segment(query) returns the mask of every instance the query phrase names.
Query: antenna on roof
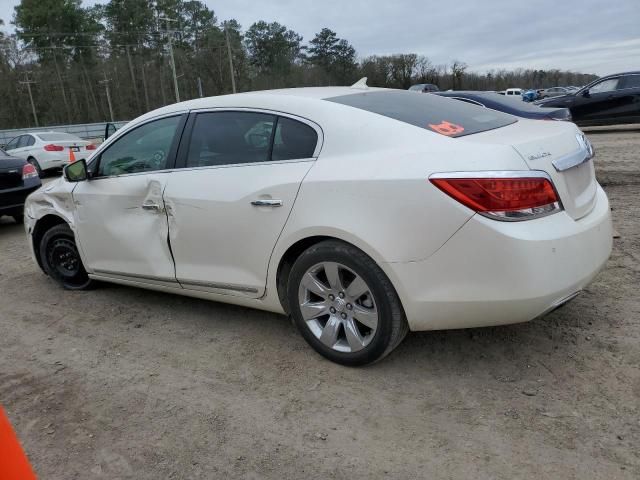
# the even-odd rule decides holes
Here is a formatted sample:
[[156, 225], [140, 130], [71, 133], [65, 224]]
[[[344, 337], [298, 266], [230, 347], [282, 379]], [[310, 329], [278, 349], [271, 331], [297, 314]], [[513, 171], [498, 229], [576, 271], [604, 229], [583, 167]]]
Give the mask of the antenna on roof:
[[351, 86], [350, 88], [355, 89], [361, 89], [366, 90], [369, 88], [367, 84], [367, 77], [363, 77]]

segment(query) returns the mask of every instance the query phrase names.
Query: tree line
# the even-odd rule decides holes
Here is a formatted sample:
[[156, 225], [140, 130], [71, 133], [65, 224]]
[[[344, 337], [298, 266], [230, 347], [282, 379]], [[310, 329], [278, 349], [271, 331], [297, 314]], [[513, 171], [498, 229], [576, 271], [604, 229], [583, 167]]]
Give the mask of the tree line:
[[596, 76], [559, 70], [496, 70], [481, 74], [468, 71], [466, 64], [458, 60], [446, 65], [432, 63], [427, 57], [413, 53], [358, 58], [354, 47], [330, 28], [323, 28], [306, 44], [300, 34], [277, 22], [257, 21], [244, 30], [236, 20], [219, 21], [212, 10], [199, 0], [110, 0], [87, 8], [79, 0], [21, 0], [11, 20], [16, 32], [10, 35], [3, 32], [0, 19], [0, 128], [19, 128], [49, 125], [131, 119], [149, 110], [181, 100], [252, 90], [302, 86], [349, 85], [366, 75], [369, 85], [405, 89], [415, 83], [433, 83], [444, 89], [500, 90], [514, 86], [540, 88], [558, 85], [583, 85]]

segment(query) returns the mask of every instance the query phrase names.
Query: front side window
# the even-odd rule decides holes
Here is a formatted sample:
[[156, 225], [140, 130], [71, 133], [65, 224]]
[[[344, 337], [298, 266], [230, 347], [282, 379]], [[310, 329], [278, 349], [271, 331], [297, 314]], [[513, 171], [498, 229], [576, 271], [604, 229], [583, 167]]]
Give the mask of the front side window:
[[156, 171], [172, 167], [172, 161], [169, 157], [171, 148], [175, 134], [180, 123], [181, 116], [174, 116], [149, 122], [126, 133], [106, 149], [100, 156], [98, 165], [97, 176], [107, 176]]
[[17, 148], [18, 143], [21, 137], [14, 137], [6, 146], [6, 150], [11, 150]]
[[589, 93], [591, 94], [609, 92], [616, 90], [619, 82], [619, 78], [613, 78], [611, 79], [605, 80], [601, 82], [596, 84], [589, 88]]

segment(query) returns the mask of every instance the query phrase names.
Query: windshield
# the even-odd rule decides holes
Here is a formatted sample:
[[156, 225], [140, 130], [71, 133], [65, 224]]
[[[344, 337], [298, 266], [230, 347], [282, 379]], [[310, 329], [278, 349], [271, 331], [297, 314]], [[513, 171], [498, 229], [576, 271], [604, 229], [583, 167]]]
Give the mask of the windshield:
[[447, 136], [456, 137], [473, 134], [502, 127], [517, 122], [516, 117], [507, 114], [432, 94], [424, 95], [416, 95], [407, 91], [395, 90], [384, 90], [352, 94], [324, 99], [325, 100], [357, 108], [384, 116]]

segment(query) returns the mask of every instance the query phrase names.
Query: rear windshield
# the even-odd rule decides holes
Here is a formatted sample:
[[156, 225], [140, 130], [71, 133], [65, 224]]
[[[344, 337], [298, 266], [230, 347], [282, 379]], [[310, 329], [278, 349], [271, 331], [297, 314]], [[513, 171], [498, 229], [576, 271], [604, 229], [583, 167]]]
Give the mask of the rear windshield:
[[458, 137], [477, 133], [502, 127], [513, 123], [518, 120], [513, 116], [455, 100], [441, 97], [431, 94], [420, 94], [408, 91], [392, 90], [359, 93], [329, 98], [325, 100], [376, 113], [406, 123], [452, 137]]
[[44, 141], [76, 141], [81, 139], [74, 135], [63, 133], [54, 132], [52, 133], [44, 133], [38, 134], [39, 138]]

